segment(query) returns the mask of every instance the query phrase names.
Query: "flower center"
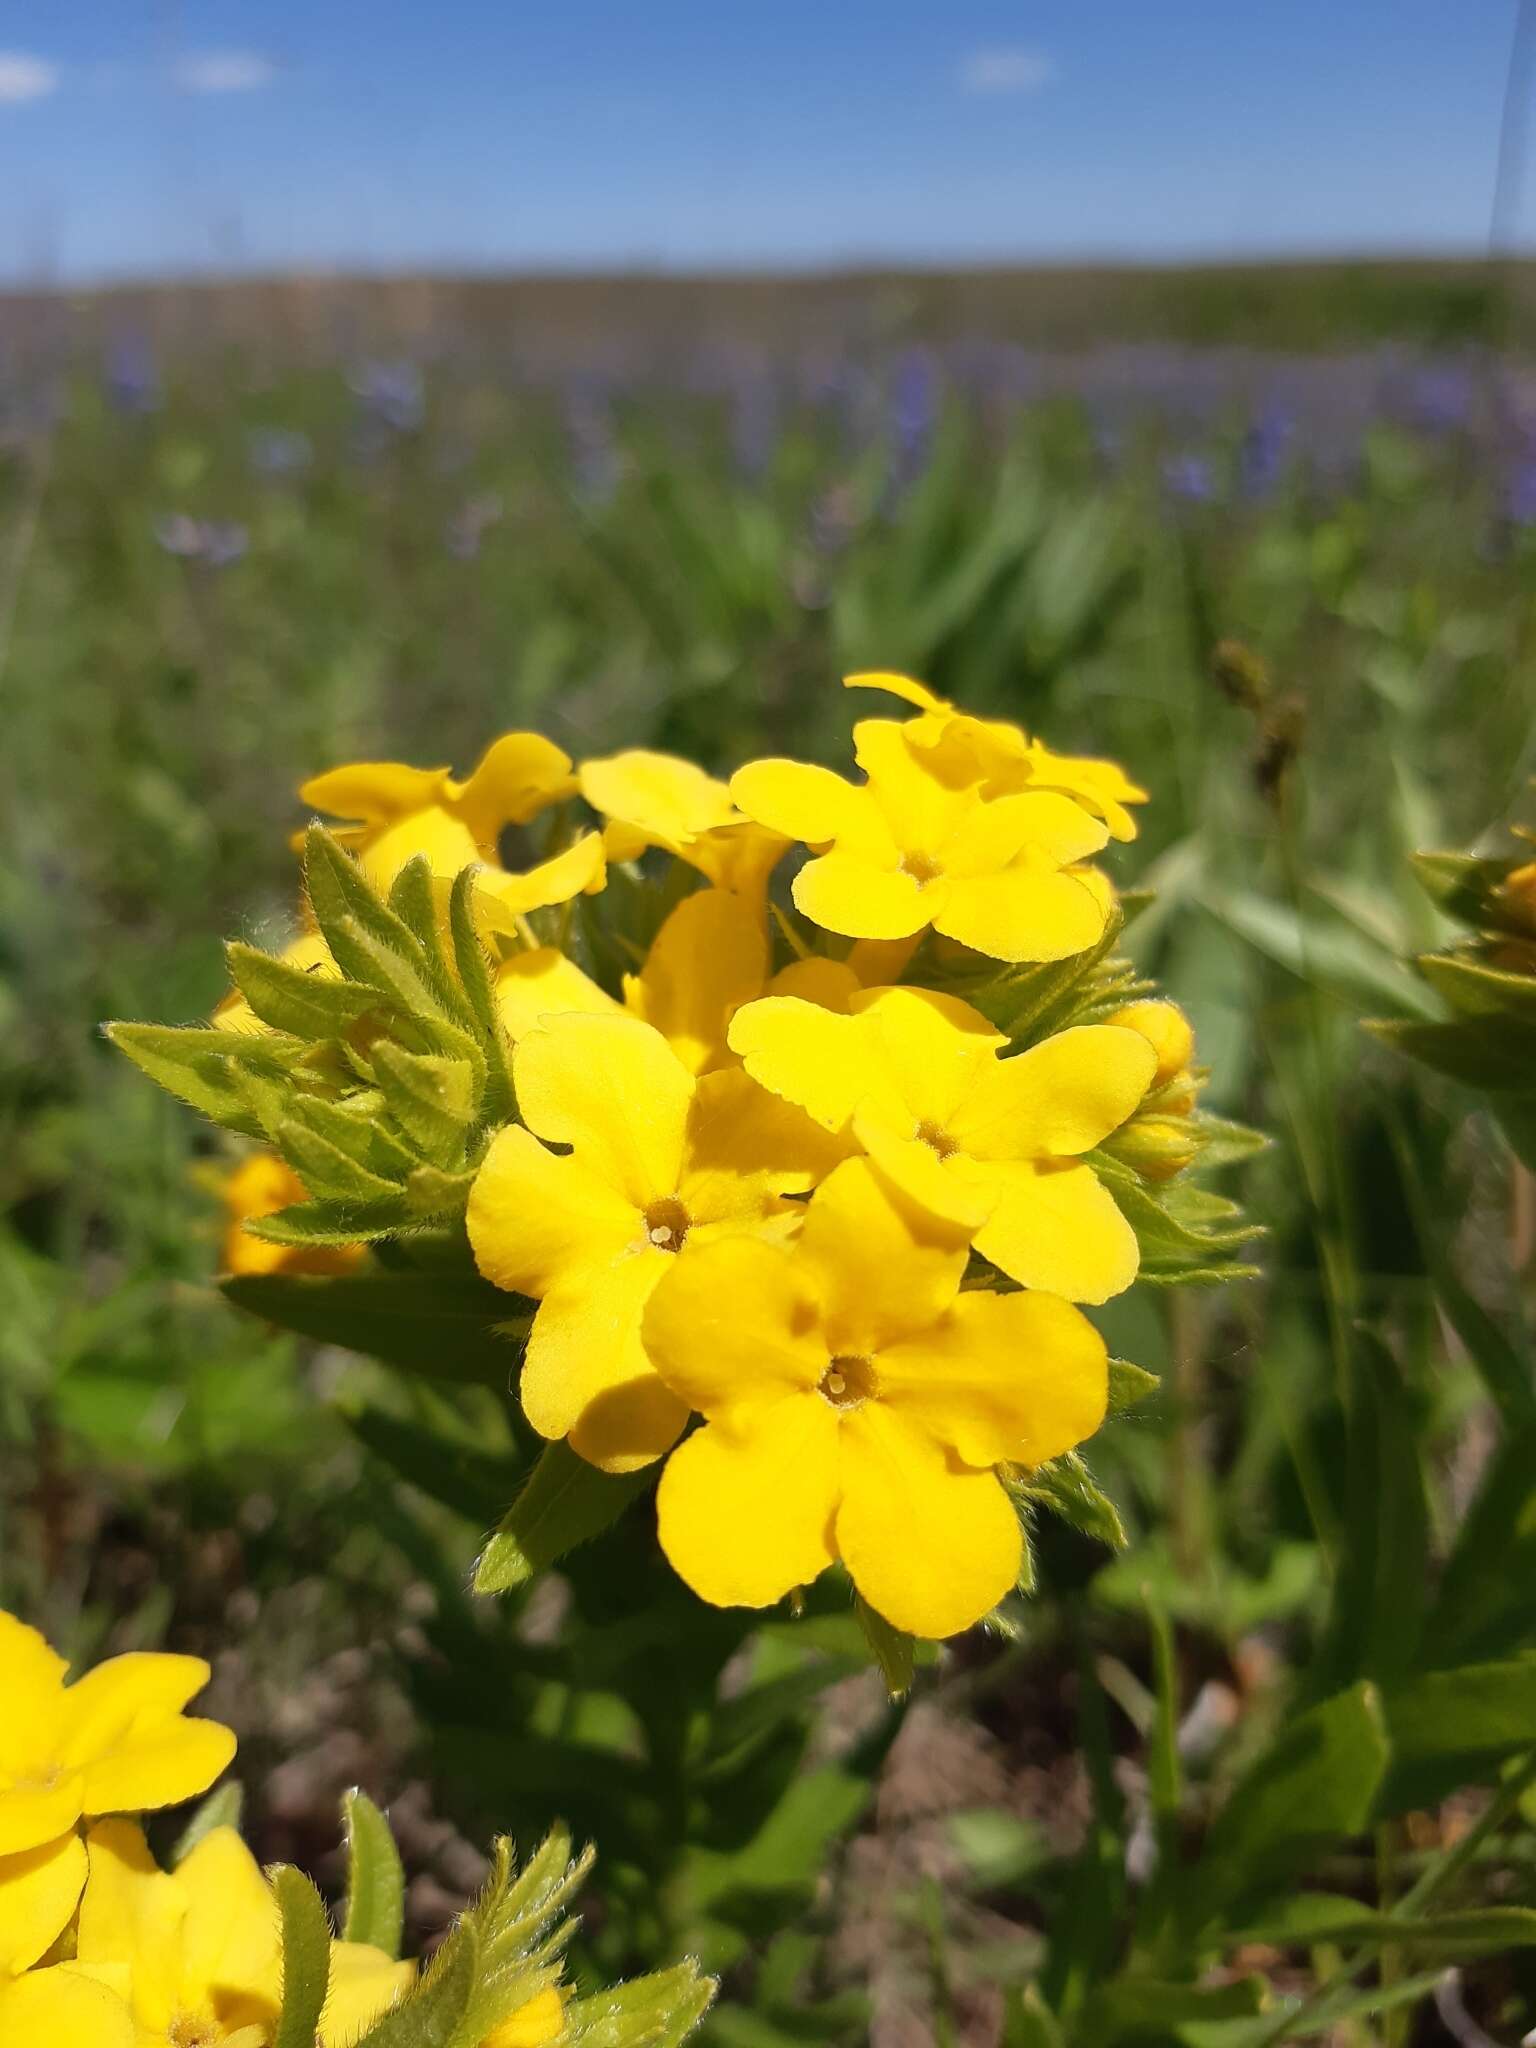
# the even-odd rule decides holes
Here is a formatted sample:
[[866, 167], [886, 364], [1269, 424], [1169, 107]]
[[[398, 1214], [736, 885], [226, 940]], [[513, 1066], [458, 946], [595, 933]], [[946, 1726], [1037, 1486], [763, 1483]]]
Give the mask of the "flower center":
[[166, 2037], [171, 2048], [211, 2048], [223, 2038], [223, 2031], [216, 2021], [185, 2013], [178, 2013], [171, 2019]]
[[941, 1126], [930, 1120], [919, 1121], [914, 1135], [919, 1141], [933, 1149], [940, 1159], [948, 1158], [958, 1150], [958, 1144]]
[[819, 1384], [819, 1392], [835, 1408], [854, 1409], [877, 1393], [877, 1383], [873, 1361], [866, 1357], [854, 1355], [839, 1355], [832, 1358]]
[[911, 851], [904, 855], [901, 862], [901, 870], [912, 878], [921, 886], [935, 880], [943, 872], [939, 862], [929, 855], [918, 851]]
[[670, 1252], [680, 1251], [687, 1235], [691, 1220], [682, 1203], [675, 1197], [665, 1197], [651, 1204], [643, 1214], [647, 1240], [655, 1248]]

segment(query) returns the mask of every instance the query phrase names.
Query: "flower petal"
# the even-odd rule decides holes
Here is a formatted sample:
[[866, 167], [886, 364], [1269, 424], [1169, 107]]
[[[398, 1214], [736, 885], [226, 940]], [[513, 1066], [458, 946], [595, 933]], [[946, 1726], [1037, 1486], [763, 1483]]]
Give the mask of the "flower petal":
[[1057, 792], [1029, 790], [973, 806], [943, 847], [944, 870], [956, 878], [994, 873], [1010, 864], [1024, 849], [1033, 849], [1057, 865], [1065, 865], [1101, 851], [1109, 835], [1104, 824], [1072, 799]]
[[975, 1238], [977, 1251], [1024, 1287], [1039, 1288], [1074, 1301], [1101, 1304], [1133, 1284], [1140, 1263], [1136, 1235], [1109, 1193], [1087, 1165], [1038, 1171], [1026, 1163], [990, 1163], [976, 1169], [996, 1189], [997, 1201]]
[[551, 1440], [567, 1436], [580, 1455], [603, 1469], [616, 1472], [638, 1469], [666, 1452], [687, 1421], [688, 1408], [657, 1376], [640, 1341], [641, 1318], [652, 1292], [671, 1264], [673, 1255], [648, 1245], [625, 1251], [607, 1265], [573, 1273], [547, 1294], [534, 1320], [520, 1383], [520, 1399], [532, 1427]]
[[82, 1772], [82, 1811], [87, 1815], [145, 1811], [176, 1804], [205, 1791], [233, 1760], [237, 1743], [232, 1730], [211, 1721], [174, 1715], [144, 1716], [137, 1719], [130, 1734], [105, 1754], [85, 1763]]
[[352, 2048], [372, 2023], [409, 1991], [415, 1981], [416, 1967], [413, 1961], [397, 1962], [376, 1946], [334, 1939], [330, 1951], [330, 1978], [321, 2019], [320, 2036], [325, 2048]]
[[570, 1014], [548, 1020], [525, 1036], [514, 1051], [514, 1080], [520, 1109], [527, 1127], [550, 1142], [571, 1144], [589, 1167], [639, 1209], [676, 1193], [695, 1082], [658, 1031], [631, 1017]]
[[46, 1786], [15, 1786], [0, 1790], [0, 1856], [28, 1851], [56, 1839], [74, 1825], [82, 1814], [83, 1778], [79, 1772], [68, 1772]]
[[0, 1987], [0, 2036], [10, 2048], [133, 2048], [137, 2037], [130, 2007], [110, 1989], [67, 1965], [34, 1971]]
[[1104, 1420], [1107, 1395], [1107, 1354], [1103, 1338], [1081, 1312], [1055, 1296], [1034, 1291], [1003, 1294], [976, 1290], [961, 1293], [945, 1316], [928, 1331], [883, 1350], [878, 1360], [879, 1400], [949, 1447], [968, 1465], [983, 1467], [1005, 1461], [1038, 1466], [1090, 1437]]
[[[911, 1118], [948, 1133], [953, 1116], [983, 1076], [996, 1065], [996, 1049], [1009, 1041], [978, 1011], [956, 998], [920, 988], [876, 988], [854, 1001], [853, 1012], [870, 1025], [882, 1053], [881, 1064], [890, 1077], [891, 1090], [880, 1090], [880, 1099], [893, 1092]], [[879, 1108], [864, 1097], [860, 1107]]]
[[808, 862], [793, 879], [792, 898], [802, 914], [825, 929], [856, 938], [897, 939], [913, 935], [925, 927], [945, 894], [924, 891], [913, 877], [893, 864], [883, 865], [864, 853], [840, 848]]
[[940, 933], [991, 958], [1014, 962], [1052, 961], [1066, 958], [1095, 946], [1104, 935], [1109, 907], [1085, 879], [1055, 868], [1045, 856], [1027, 854], [1015, 865], [999, 873], [954, 879], [932, 921]]
[[726, 1030], [737, 1009], [760, 994], [768, 969], [767, 935], [761, 919], [747, 902], [723, 889], [707, 889], [684, 899], [666, 919], [652, 944], [640, 975], [626, 978], [625, 999], [631, 1012], [660, 1031], [688, 1071], [699, 1075], [727, 1057]]
[[706, 1075], [700, 1080], [689, 1117], [686, 1155], [678, 1193], [692, 1225], [738, 1222], [748, 1225], [775, 1212], [783, 1195], [807, 1192], [847, 1155], [847, 1147], [798, 1108], [761, 1088], [743, 1069], [737, 1068]]
[[620, 1015], [621, 1006], [564, 954], [552, 946], [509, 954], [496, 968], [494, 980], [497, 1007], [503, 1026], [514, 1043], [546, 1018], [572, 1012], [602, 1015]]
[[[878, 1077], [871, 1072], [871, 1032], [860, 1020], [794, 996], [773, 996], [742, 1006], [731, 1023], [729, 1045], [743, 1060], [746, 1073], [763, 1088], [806, 1111], [829, 1131], [840, 1131]], [[902, 1106], [895, 1098], [885, 1105], [893, 1117], [900, 1117]]]
[[736, 813], [726, 786], [686, 759], [654, 751], [635, 749], [582, 763], [578, 773], [582, 795], [593, 808], [636, 829], [647, 840], [677, 851], [702, 832], [733, 822]]
[[863, 1598], [894, 1626], [924, 1638], [940, 1639], [959, 1633], [986, 1615], [1015, 1585], [1023, 1554], [1018, 1516], [993, 1472], [963, 1467], [911, 1420], [873, 1398], [843, 1415], [841, 1433], [841, 1497], [834, 1526], [837, 1550]]
[[896, 720], [871, 719], [858, 722], [854, 728], [855, 757], [869, 778], [869, 793], [897, 846], [906, 851], [933, 854], [946, 845], [972, 812], [982, 807], [970, 781], [946, 779], [934, 772], [935, 754], [911, 747], [907, 726]]
[[796, 1253], [821, 1293], [828, 1354], [867, 1355], [937, 1320], [957, 1293], [968, 1258], [968, 1233], [918, 1207], [864, 1159], [842, 1163], [812, 1196]]
[[40, 1632], [0, 1609], [0, 1683], [4, 1687], [5, 1713], [0, 1719], [0, 1777], [29, 1774], [27, 1767], [49, 1754], [57, 1731], [57, 1719], [68, 1665], [52, 1648]]
[[520, 1125], [499, 1130], [474, 1181], [467, 1209], [467, 1229], [480, 1273], [495, 1285], [539, 1300], [569, 1277], [617, 1257], [643, 1233], [639, 1209], [590, 1166], [581, 1154], [555, 1155]]
[[950, 713], [952, 706], [920, 681], [897, 672], [859, 672], [842, 677], [844, 689], [875, 689], [894, 695], [921, 711], [942, 714]]
[[654, 1287], [641, 1327], [645, 1350], [658, 1373], [687, 1406], [710, 1417], [773, 1404], [790, 1394], [815, 1388], [826, 1369], [829, 1351], [819, 1332], [819, 1300], [814, 1280], [790, 1251], [745, 1233], [687, 1245]]
[[141, 1715], [174, 1715], [211, 1681], [211, 1667], [201, 1658], [150, 1652], [133, 1652], [105, 1660], [67, 1689], [56, 1751], [61, 1761], [73, 1766], [87, 1763], [117, 1745]]
[[731, 779], [730, 794], [736, 805], [752, 819], [791, 840], [813, 845], [824, 844], [858, 829], [866, 800], [862, 792], [829, 769], [775, 757], [744, 765]]
[[534, 910], [567, 902], [578, 895], [602, 889], [607, 876], [602, 834], [589, 831], [560, 853], [526, 871], [516, 873], [483, 866], [475, 878], [476, 912], [486, 929], [508, 935], [517, 933], [516, 919]]
[[344, 819], [384, 822], [440, 805], [453, 786], [450, 769], [422, 769], [402, 763], [367, 762], [344, 765], [309, 778], [298, 787], [299, 800], [313, 809]]
[[523, 825], [548, 806], [574, 793], [577, 786], [569, 755], [538, 733], [518, 731], [503, 735], [489, 746], [469, 779], [454, 791], [455, 808], [481, 845], [493, 851], [496, 838], [505, 824]]
[[716, 1606], [766, 1607], [817, 1576], [833, 1559], [830, 1532], [837, 1485], [839, 1421], [831, 1405], [812, 1392], [796, 1394], [756, 1409], [740, 1428], [712, 1422], [688, 1439], [669, 1459], [657, 1491], [658, 1528], [661, 1545], [674, 1569], [701, 1598]]
[[182, 2001], [181, 1933], [190, 1900], [179, 1880], [158, 1870], [140, 1827], [127, 1820], [110, 1820], [91, 1827], [86, 1838], [89, 1872], [78, 1915], [77, 1958], [83, 1969], [103, 1965], [127, 1965], [131, 1974], [132, 1998], [136, 2019], [152, 2041], [156, 2027], [163, 2033]]
[[875, 1118], [860, 1111], [853, 1119], [852, 1133], [882, 1173], [918, 1207], [969, 1236], [982, 1225], [996, 1198], [992, 1191], [954, 1171], [932, 1146], [918, 1139], [900, 1137]]
[[184, 1983], [217, 1990], [222, 1996], [278, 2005], [281, 1993], [281, 1945], [279, 1912], [274, 1894], [251, 1851], [232, 1827], [211, 1829], [179, 1864], [174, 1876], [189, 1900], [182, 1928], [182, 1967]]
[[379, 893], [386, 895], [401, 870], [415, 857], [424, 856], [433, 875], [448, 880], [482, 858], [482, 849], [463, 821], [445, 808], [431, 807], [412, 812], [360, 838], [355, 855], [365, 877]]
[[72, 1831], [40, 1847], [0, 1857], [0, 1980], [30, 1969], [50, 1949], [73, 1915], [88, 1873], [85, 1843]]
[[715, 827], [694, 837], [682, 850], [684, 858], [706, 875], [715, 887], [729, 889], [762, 914], [770, 875], [792, 843], [788, 837], [744, 817], [740, 822]]
[[1111, 1025], [1069, 1028], [1014, 1056], [997, 1061], [980, 1071], [948, 1128], [966, 1152], [980, 1159], [1071, 1158], [1091, 1150], [1134, 1113], [1153, 1078], [1157, 1057], [1145, 1038], [1135, 1030]]
[[815, 955], [786, 964], [766, 985], [769, 996], [795, 997], [829, 1010], [846, 1014], [854, 997], [863, 985], [853, 965]]

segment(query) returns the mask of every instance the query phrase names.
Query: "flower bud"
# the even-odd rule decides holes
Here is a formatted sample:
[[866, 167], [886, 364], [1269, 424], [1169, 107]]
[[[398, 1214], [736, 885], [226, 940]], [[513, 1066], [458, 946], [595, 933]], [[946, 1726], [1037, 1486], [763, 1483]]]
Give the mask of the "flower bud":
[[1496, 892], [1496, 898], [1504, 914], [1522, 931], [1536, 938], [1536, 860], [1513, 870]]
[[1200, 1136], [1187, 1120], [1180, 1117], [1153, 1115], [1135, 1117], [1107, 1142], [1104, 1149], [1147, 1180], [1159, 1182], [1171, 1179], [1190, 1165], [1201, 1150]]
[[1194, 1034], [1185, 1016], [1177, 1006], [1165, 1001], [1148, 1000], [1133, 1003], [1116, 1012], [1107, 1020], [1110, 1025], [1135, 1031], [1152, 1047], [1157, 1061], [1151, 1087], [1161, 1086], [1187, 1066], [1194, 1049]]

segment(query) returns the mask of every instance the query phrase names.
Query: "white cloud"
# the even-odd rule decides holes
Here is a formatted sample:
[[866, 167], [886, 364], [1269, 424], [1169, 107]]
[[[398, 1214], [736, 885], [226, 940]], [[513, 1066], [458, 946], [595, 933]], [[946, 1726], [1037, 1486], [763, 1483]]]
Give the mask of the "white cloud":
[[1039, 91], [1057, 77], [1057, 67], [1053, 60], [1042, 52], [1025, 48], [995, 48], [975, 51], [964, 58], [958, 68], [958, 82], [964, 92], [980, 95], [1019, 95]]
[[187, 54], [176, 61], [173, 67], [173, 81], [183, 91], [196, 94], [236, 93], [262, 89], [272, 84], [278, 76], [278, 68], [272, 59], [258, 52], [246, 50], [213, 50]]
[[57, 67], [46, 60], [24, 53], [12, 51], [0, 51], [0, 104], [19, 104], [49, 96], [57, 89], [60, 81]]

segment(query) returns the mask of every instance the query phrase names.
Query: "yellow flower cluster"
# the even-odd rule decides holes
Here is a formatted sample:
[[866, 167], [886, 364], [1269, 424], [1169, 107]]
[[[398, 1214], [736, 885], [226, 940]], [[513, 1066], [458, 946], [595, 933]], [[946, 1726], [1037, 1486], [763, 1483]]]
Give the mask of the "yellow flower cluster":
[[[15, 2048], [270, 2048], [283, 2001], [280, 1918], [272, 1888], [234, 1828], [213, 1827], [170, 1872], [158, 1868], [134, 1813], [176, 1804], [206, 1790], [234, 1757], [235, 1737], [223, 1726], [186, 1717], [182, 1709], [210, 1676], [201, 1659], [150, 1653], [120, 1655], [68, 1685], [64, 1664], [38, 1632], [0, 1611], [0, 2043]], [[334, 1940], [317, 2048], [347, 2048], [414, 1983], [416, 1968], [366, 1944]], [[563, 2024], [560, 1994], [551, 1987], [498, 2027], [482, 2048], [529, 2048], [558, 2039]]]
[[[613, 1474], [668, 1458], [658, 1491], [660, 1541], [676, 1570], [706, 1601], [764, 1606], [840, 1561], [865, 1601], [895, 1627], [936, 1638], [967, 1628], [1010, 1592], [1021, 1572], [1022, 1527], [1006, 1482], [1091, 1436], [1106, 1412], [1107, 1352], [1079, 1305], [1104, 1303], [1137, 1277], [1138, 1239], [1094, 1163], [1101, 1148], [1149, 1181], [1168, 1177], [1193, 1157], [1189, 1027], [1172, 1004], [1145, 1002], [1031, 1034], [1023, 1046], [970, 999], [1100, 948], [1112, 930], [1115, 896], [1090, 858], [1136, 832], [1131, 807], [1146, 797], [1113, 763], [1057, 755], [1012, 725], [969, 717], [909, 678], [882, 673], [846, 679], [902, 698], [915, 716], [862, 718], [852, 734], [861, 782], [792, 760], [757, 760], [721, 784], [687, 761], [637, 750], [578, 765], [535, 734], [498, 739], [468, 781], [388, 763], [340, 768], [303, 786], [302, 797], [345, 820], [339, 835], [382, 893], [422, 854], [439, 889], [476, 861], [473, 901], [506, 1039], [518, 1117], [490, 1135], [468, 1198], [467, 1235], [485, 1277], [537, 1303], [519, 1390], [532, 1427]], [[620, 971], [575, 905], [653, 847], [701, 877]], [[504, 831], [540, 819], [542, 859], [520, 871], [500, 863]], [[286, 956], [307, 972], [336, 971], [313, 932]], [[796, 847], [787, 911], [770, 902], [770, 878]], [[235, 997], [215, 1021], [231, 1031], [264, 1028]], [[577, 796], [597, 822], [572, 821]]]

